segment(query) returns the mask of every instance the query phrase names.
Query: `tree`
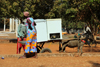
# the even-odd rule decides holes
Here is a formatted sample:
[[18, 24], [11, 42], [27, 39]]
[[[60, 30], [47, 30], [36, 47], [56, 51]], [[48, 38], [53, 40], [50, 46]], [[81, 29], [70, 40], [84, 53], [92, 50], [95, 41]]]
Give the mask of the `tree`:
[[73, 22], [77, 21], [77, 18], [76, 18], [78, 10], [78, 6], [80, 3], [80, 1], [76, 0], [55, 0], [53, 8], [52, 8], [48, 14], [45, 15], [49, 18], [62, 18], [63, 23], [63, 27], [64, 25], [66, 28], [66, 24], [69, 22]]
[[97, 26], [100, 22], [99, 20], [100, 12], [99, 14], [100, 9], [97, 8], [100, 8], [100, 1], [98, 0], [93, 0], [95, 1], [91, 0], [87, 1], [87, 0], [86, 1], [82, 1], [82, 4], [80, 4], [79, 9], [78, 15], [79, 19], [80, 20], [86, 22], [91, 28], [96, 35], [97, 31]]
[[23, 13], [24, 11], [28, 11], [31, 13], [29, 14], [33, 16], [31, 17], [38, 18], [46, 18], [45, 14], [48, 13], [51, 8], [52, 8], [53, 4], [53, 0], [0, 0], [1, 5], [0, 3], [0, 10], [1, 8], [0, 13], [1, 13], [0, 16], [5, 17], [11, 17], [22, 18], [23, 17]]
[[39, 19], [55, 18], [62, 18], [63, 23], [61, 24], [65, 27], [67, 27], [69, 21], [69, 24], [75, 24], [75, 29], [78, 24], [79, 20], [80, 22], [84, 22], [89, 25], [90, 25], [91, 29], [94, 29], [93, 32], [97, 32], [95, 30], [97, 29], [97, 25], [100, 24], [100, 8], [99, 10], [100, 6], [100, 1], [98, 0], [0, 0], [0, 17], [8, 17], [8, 18], [12, 17], [17, 18], [23, 18], [23, 11], [29, 11], [32, 17], [36, 19], [38, 18]]

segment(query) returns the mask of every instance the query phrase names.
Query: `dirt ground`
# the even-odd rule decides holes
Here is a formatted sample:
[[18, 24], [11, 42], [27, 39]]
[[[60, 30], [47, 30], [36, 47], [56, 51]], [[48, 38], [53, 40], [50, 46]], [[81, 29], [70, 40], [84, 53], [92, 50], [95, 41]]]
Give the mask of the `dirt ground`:
[[[0, 67], [100, 67], [100, 61], [99, 59], [100, 57], [38, 57], [37, 59], [35, 58], [20, 59], [16, 58], [10, 58], [0, 59]], [[16, 54], [16, 48], [17, 44], [15, 43], [0, 43], [0, 55], [9, 54]], [[46, 43], [44, 46], [44, 48], [47, 47], [51, 49], [52, 51], [52, 53], [59, 53], [59, 43], [53, 43], [49, 44], [51, 43]], [[66, 53], [72, 53], [77, 52], [77, 48], [70, 48], [66, 47]], [[89, 53], [91, 48], [87, 45], [86, 44], [83, 48], [83, 52], [87, 53], [85, 52]], [[100, 46], [98, 44], [96, 48], [93, 47], [92, 52], [100, 52], [100, 48], [99, 50]], [[25, 53], [24, 52], [23, 49], [21, 49], [21, 54]]]
[[40, 58], [35, 59], [37, 58], [29, 58], [25, 59], [11, 58], [0, 59], [0, 67], [100, 67], [100, 58], [99, 60], [100, 57], [38, 57]]
[[[0, 57], [0, 67], [100, 67], [100, 57], [92, 57], [86, 56], [88, 57], [83, 57], [79, 56], [81, 57], [38, 57], [37, 59], [35, 58], [17, 59], [19, 58], [9, 58], [1, 59]], [[4, 42], [0, 43], [0, 55], [11, 54], [16, 54], [17, 47], [17, 43], [13, 43]], [[87, 46], [89, 45], [84, 45], [83, 50], [84, 53], [100, 53], [100, 44], [97, 44], [96, 48], [94, 47], [92, 47], [92, 51], [91, 52], [91, 47]], [[59, 53], [59, 43], [50, 43], [52, 44], [48, 43], [45, 43], [44, 46], [45, 49], [46, 47], [51, 49], [52, 53]], [[66, 47], [66, 53], [75, 53], [77, 52], [77, 48], [70, 48]], [[25, 53], [24, 52], [23, 49], [21, 49], [21, 54]]]
[[[0, 54], [16, 54], [17, 47], [17, 43], [0, 43]], [[44, 48], [48, 48], [51, 49], [52, 53], [59, 53], [59, 43], [45, 43], [44, 46]], [[98, 44], [95, 48], [93, 44], [92, 47], [93, 45], [92, 50], [91, 52], [91, 47], [87, 46], [89, 45], [84, 45], [83, 50], [84, 53], [89, 53], [93, 52], [97, 53], [100, 52], [100, 45]], [[66, 47], [66, 51], [65, 49], [66, 53], [73, 53], [77, 52], [77, 47], [73, 48]], [[24, 52], [23, 48], [21, 48], [21, 54], [25, 53]]]

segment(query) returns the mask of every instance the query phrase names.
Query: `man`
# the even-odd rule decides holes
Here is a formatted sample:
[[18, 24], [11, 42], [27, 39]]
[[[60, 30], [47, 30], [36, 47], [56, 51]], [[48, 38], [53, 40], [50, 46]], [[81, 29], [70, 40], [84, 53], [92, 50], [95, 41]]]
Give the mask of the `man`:
[[90, 35], [92, 35], [91, 29], [86, 25], [85, 26], [84, 35], [86, 35], [86, 38], [85, 39], [89, 46], [90, 46], [90, 42], [88, 40]]
[[92, 35], [91, 29], [86, 25], [85, 26], [84, 34], [86, 35], [86, 38], [89, 38], [89, 35]]
[[25, 40], [27, 32], [27, 29], [24, 23], [25, 22], [21, 22], [21, 25], [20, 23], [18, 27], [18, 31], [17, 44], [17, 53], [18, 55], [21, 51], [22, 46], [25, 52], [25, 45], [23, 45], [20, 43], [18, 42], [21, 41]]
[[91, 31], [91, 29], [86, 25], [85, 24], [85, 29], [84, 33], [87, 34], [92, 34]]

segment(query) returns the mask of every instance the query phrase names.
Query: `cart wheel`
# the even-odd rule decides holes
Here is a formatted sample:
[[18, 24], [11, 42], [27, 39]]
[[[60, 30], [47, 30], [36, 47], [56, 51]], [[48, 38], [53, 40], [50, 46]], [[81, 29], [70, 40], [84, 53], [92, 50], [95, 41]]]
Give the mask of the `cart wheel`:
[[44, 48], [39, 52], [42, 53], [47, 52], [52, 53], [52, 51], [48, 48]]

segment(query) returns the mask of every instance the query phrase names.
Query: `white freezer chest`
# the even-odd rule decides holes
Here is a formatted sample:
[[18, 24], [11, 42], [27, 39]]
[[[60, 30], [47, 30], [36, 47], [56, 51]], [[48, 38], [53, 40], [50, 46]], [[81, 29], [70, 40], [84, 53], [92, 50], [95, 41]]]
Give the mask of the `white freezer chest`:
[[42, 42], [52, 40], [57, 40], [62, 39], [62, 28], [61, 24], [62, 20], [60, 19], [35, 19], [36, 26], [37, 34], [37, 42]]

